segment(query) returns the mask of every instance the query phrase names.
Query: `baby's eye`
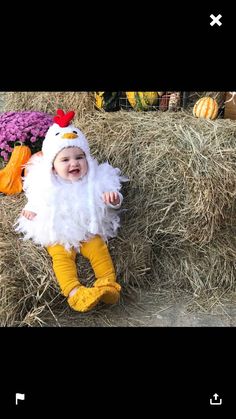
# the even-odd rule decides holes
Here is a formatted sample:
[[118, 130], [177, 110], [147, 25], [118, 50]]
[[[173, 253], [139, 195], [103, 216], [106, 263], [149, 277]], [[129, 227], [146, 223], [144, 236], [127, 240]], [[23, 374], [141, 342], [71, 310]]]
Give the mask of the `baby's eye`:
[[85, 159], [84, 158], [84, 156], [77, 156], [77, 160]]

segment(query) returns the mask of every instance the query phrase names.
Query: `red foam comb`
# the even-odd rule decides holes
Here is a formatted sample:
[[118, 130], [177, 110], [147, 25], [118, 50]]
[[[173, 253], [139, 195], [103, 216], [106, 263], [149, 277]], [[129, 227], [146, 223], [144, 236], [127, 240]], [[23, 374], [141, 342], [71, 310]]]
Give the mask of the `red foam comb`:
[[61, 127], [66, 127], [68, 126], [70, 122], [73, 118], [75, 114], [75, 112], [74, 111], [70, 111], [65, 114], [63, 110], [59, 109], [57, 110], [57, 114], [58, 115], [54, 116], [53, 121], [59, 125]]

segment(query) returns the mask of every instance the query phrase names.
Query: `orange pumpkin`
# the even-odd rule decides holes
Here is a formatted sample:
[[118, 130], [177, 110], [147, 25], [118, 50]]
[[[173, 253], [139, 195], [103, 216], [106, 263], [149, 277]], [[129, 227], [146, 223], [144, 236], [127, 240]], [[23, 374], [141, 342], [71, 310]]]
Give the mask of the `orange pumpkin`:
[[10, 158], [7, 164], [0, 172], [0, 192], [4, 193], [8, 195], [19, 193], [22, 191], [22, 178], [21, 178], [23, 167], [28, 161], [31, 155], [31, 151], [29, 147], [25, 145], [18, 145], [20, 146], [15, 146], [13, 150]]
[[219, 108], [216, 100], [210, 97], [205, 96], [199, 99], [195, 104], [193, 108], [193, 115], [196, 117], [201, 118], [210, 119], [214, 120], [217, 117]]

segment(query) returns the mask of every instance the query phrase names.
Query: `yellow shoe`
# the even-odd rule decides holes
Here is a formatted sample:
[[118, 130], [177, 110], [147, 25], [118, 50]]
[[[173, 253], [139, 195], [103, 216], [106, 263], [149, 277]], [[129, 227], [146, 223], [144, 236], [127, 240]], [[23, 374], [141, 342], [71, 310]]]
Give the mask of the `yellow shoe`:
[[103, 288], [105, 292], [102, 296], [100, 300], [106, 304], [116, 304], [119, 300], [120, 296], [120, 292], [121, 286], [119, 290], [114, 287], [110, 286], [104, 286]]
[[93, 288], [89, 288], [82, 286], [80, 286], [74, 295], [68, 298], [68, 303], [70, 307], [77, 311], [81, 312], [85, 312], [90, 310], [97, 305], [101, 298], [106, 292], [106, 290], [92, 287]]
[[105, 303], [106, 304], [114, 304], [118, 302], [119, 301], [121, 286], [116, 282], [112, 282], [108, 280], [104, 279], [100, 279], [94, 282], [94, 288], [101, 289], [99, 290], [104, 290], [104, 293], [101, 297], [101, 301]]

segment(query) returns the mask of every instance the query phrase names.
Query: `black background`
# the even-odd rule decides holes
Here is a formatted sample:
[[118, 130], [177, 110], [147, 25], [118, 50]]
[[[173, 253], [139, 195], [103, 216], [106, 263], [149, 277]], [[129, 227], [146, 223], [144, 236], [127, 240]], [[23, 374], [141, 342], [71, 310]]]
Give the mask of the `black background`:
[[[160, 90], [167, 91], [231, 91], [235, 84], [235, 72], [233, 42], [235, 37], [234, 28], [234, 13], [230, 5], [226, 8], [222, 3], [218, 6], [215, 2], [208, 6], [206, 2], [186, 5], [165, 2], [155, 5], [147, 2], [133, 5], [129, 11], [120, 1], [118, 5], [92, 7], [93, 12], [80, 9], [77, 13], [70, 13], [65, 19], [64, 12], [56, 10], [50, 11], [38, 6], [32, 19], [17, 19], [11, 23], [11, 29], [2, 29], [1, 64], [0, 90], [5, 91], [64, 91], [104, 91]], [[212, 12], [215, 16], [222, 14], [222, 26], [210, 26]]]
[[[163, 412], [167, 416], [173, 411], [180, 416], [206, 413], [208, 417], [220, 417], [234, 405], [234, 388], [230, 382], [234, 381], [235, 371], [233, 338], [235, 332], [233, 328], [84, 328], [46, 328], [42, 329], [30, 328], [6, 328], [1, 330], [2, 343], [1, 358], [6, 369], [1, 376], [1, 406], [17, 416], [21, 410], [30, 415], [35, 412], [46, 415], [54, 412], [58, 414], [64, 409], [69, 412], [78, 412], [80, 417], [101, 414], [106, 417], [112, 414], [121, 415], [136, 415], [141, 413], [147, 417], [158, 416]], [[210, 406], [210, 400], [216, 392], [222, 399], [222, 406]], [[15, 405], [15, 396], [17, 392], [25, 394], [25, 400]]]

